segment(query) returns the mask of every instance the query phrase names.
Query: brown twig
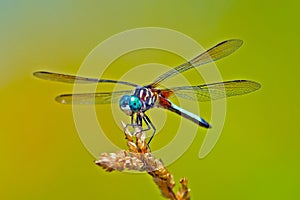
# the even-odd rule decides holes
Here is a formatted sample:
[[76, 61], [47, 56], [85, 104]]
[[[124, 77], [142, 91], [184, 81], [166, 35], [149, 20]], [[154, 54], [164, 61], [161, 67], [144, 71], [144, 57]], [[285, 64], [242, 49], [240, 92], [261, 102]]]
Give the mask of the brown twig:
[[190, 200], [190, 190], [187, 186], [187, 179], [183, 178], [180, 180], [181, 186], [176, 194], [173, 190], [175, 183], [172, 174], [167, 170], [162, 161], [156, 158], [152, 155], [151, 151], [147, 145], [145, 133], [141, 129], [140, 127], [136, 127], [134, 132], [132, 135], [125, 124], [123, 124], [125, 134], [129, 151], [121, 150], [115, 153], [102, 153], [99, 159], [95, 163], [100, 166], [107, 171], [110, 172], [114, 170], [121, 171], [125, 170], [145, 171], [152, 176], [154, 181], [158, 186], [160, 190], [162, 195], [167, 198], [174, 200]]

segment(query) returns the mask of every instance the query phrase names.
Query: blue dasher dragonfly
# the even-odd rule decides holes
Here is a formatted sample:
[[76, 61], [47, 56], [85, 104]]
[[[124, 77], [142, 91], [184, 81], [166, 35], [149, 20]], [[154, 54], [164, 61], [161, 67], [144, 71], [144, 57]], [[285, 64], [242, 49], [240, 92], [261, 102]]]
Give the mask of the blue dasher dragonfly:
[[259, 83], [249, 80], [236, 80], [192, 86], [182, 86], [170, 88], [159, 88], [161, 82], [180, 73], [182, 73], [193, 68], [201, 66], [208, 63], [216, 61], [231, 54], [239, 48], [243, 44], [242, 40], [236, 39], [230, 39], [222, 42], [218, 44], [189, 61], [178, 66], [170, 70], [158, 77], [150, 84], [143, 86], [129, 82], [115, 80], [91, 78], [64, 74], [45, 71], [40, 71], [34, 72], [34, 76], [43, 79], [67, 83], [105, 83], [120, 84], [135, 87], [135, 90], [126, 90], [110, 92], [83, 93], [77, 94], [63, 94], [56, 97], [56, 101], [63, 104], [109, 104], [115, 101], [116, 98], [120, 99], [119, 102], [120, 109], [127, 115], [131, 117], [131, 121], [130, 126], [142, 126], [144, 122], [146, 126], [144, 130], [154, 130], [148, 142], [148, 146], [155, 135], [156, 130], [155, 126], [145, 112], [153, 107], [163, 108], [175, 113], [191, 121], [204, 128], [211, 128], [211, 125], [201, 117], [176, 105], [168, 99], [174, 96], [180, 97], [201, 102], [219, 99], [234, 96], [246, 94], [257, 90], [261, 87]]

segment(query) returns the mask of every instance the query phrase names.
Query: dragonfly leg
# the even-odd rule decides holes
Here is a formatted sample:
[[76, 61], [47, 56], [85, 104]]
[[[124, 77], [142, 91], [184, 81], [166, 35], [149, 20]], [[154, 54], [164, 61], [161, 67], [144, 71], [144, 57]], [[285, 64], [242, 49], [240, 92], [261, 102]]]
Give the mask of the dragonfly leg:
[[[139, 114], [138, 113], [136, 114], [135, 123], [133, 123], [134, 119], [134, 115], [131, 116], [131, 123], [126, 125], [126, 127], [129, 126], [133, 127], [133, 128], [138, 126], [142, 128], [141, 131], [147, 131], [152, 129], [153, 131], [153, 132], [148, 142], [147, 143], [148, 147], [153, 138], [156, 132], [156, 128], [155, 127], [148, 116], [145, 113]], [[147, 127], [143, 129], [142, 126], [143, 121], [144, 121]]]
[[142, 127], [142, 119], [141, 115], [137, 113], [136, 116], [136, 125]]
[[134, 117], [133, 113], [131, 116], [131, 124], [133, 124]]
[[[128, 126], [133, 128], [137, 127], [141, 127], [142, 129], [142, 119], [141, 115], [136, 113], [136, 115], [134, 119], [134, 114], [131, 115], [131, 122], [130, 124], [126, 124], [125, 128], [126, 127], [128, 127]], [[143, 131], [143, 129], [140, 130]]]
[[150, 130], [152, 127], [153, 131], [153, 132], [147, 144], [149, 146], [150, 143], [154, 136], [156, 132], [156, 128], [155, 127], [149, 118], [146, 114], [144, 114], [143, 119], [146, 125], [147, 125], [147, 129], [143, 130], [145, 131], [146, 130]]

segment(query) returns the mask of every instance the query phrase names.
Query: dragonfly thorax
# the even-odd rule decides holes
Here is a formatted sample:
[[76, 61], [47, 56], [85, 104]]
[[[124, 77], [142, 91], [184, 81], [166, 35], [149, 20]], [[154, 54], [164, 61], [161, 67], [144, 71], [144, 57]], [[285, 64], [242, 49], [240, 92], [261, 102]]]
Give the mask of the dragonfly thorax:
[[158, 94], [157, 89], [152, 89], [145, 87], [139, 87], [141, 88], [136, 88], [134, 95], [138, 97], [142, 103], [142, 105], [141, 109], [143, 112], [153, 107], [154, 107], [155, 104], [158, 98]]

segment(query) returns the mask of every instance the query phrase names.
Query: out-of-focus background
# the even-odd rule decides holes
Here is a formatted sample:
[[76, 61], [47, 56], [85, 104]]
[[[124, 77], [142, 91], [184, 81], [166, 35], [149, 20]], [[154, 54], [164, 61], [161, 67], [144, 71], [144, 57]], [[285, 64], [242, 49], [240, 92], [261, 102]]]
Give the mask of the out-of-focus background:
[[[74, 124], [71, 106], [60, 105], [54, 101], [54, 97], [61, 93], [72, 91], [72, 85], [44, 81], [33, 78], [32, 73], [40, 69], [75, 74], [88, 53], [102, 41], [117, 33], [133, 28], [153, 26], [174, 29], [191, 37], [207, 48], [225, 39], [238, 38], [245, 40], [243, 47], [233, 55], [219, 62], [218, 66], [224, 80], [237, 79], [252, 79], [263, 84], [260, 90], [250, 95], [233, 98], [227, 101], [227, 114], [224, 128], [220, 139], [211, 153], [202, 160], [197, 157], [206, 131], [201, 131], [185, 154], [169, 167], [177, 183], [181, 177], [188, 177], [192, 199], [299, 199], [300, 167], [299, 155], [300, 149], [298, 121], [299, 109], [298, 77], [299, 73], [298, 55], [299, 37], [299, 2], [290, 0], [284, 1], [222, 1], [153, 1], [149, 2], [133, 1], [88, 2], [80, 1], [1, 1], [0, 2], [0, 63], [1, 75], [0, 84], [1, 126], [0, 155], [1, 159], [0, 172], [0, 199], [164, 199], [148, 174], [135, 174], [115, 172], [108, 173], [93, 164], [94, 158], [81, 143]], [[174, 137], [167, 132], [159, 134], [152, 143], [154, 150]], [[130, 70], [130, 65], [140, 58], [136, 56], [121, 64]], [[123, 135], [110, 136], [119, 145], [124, 145]], [[101, 123], [115, 127], [115, 123], [108, 120]], [[167, 57], [166, 61], [173, 65], [180, 64]], [[112, 71], [118, 71], [118, 66], [111, 66]], [[107, 106], [102, 113], [110, 112]]]

